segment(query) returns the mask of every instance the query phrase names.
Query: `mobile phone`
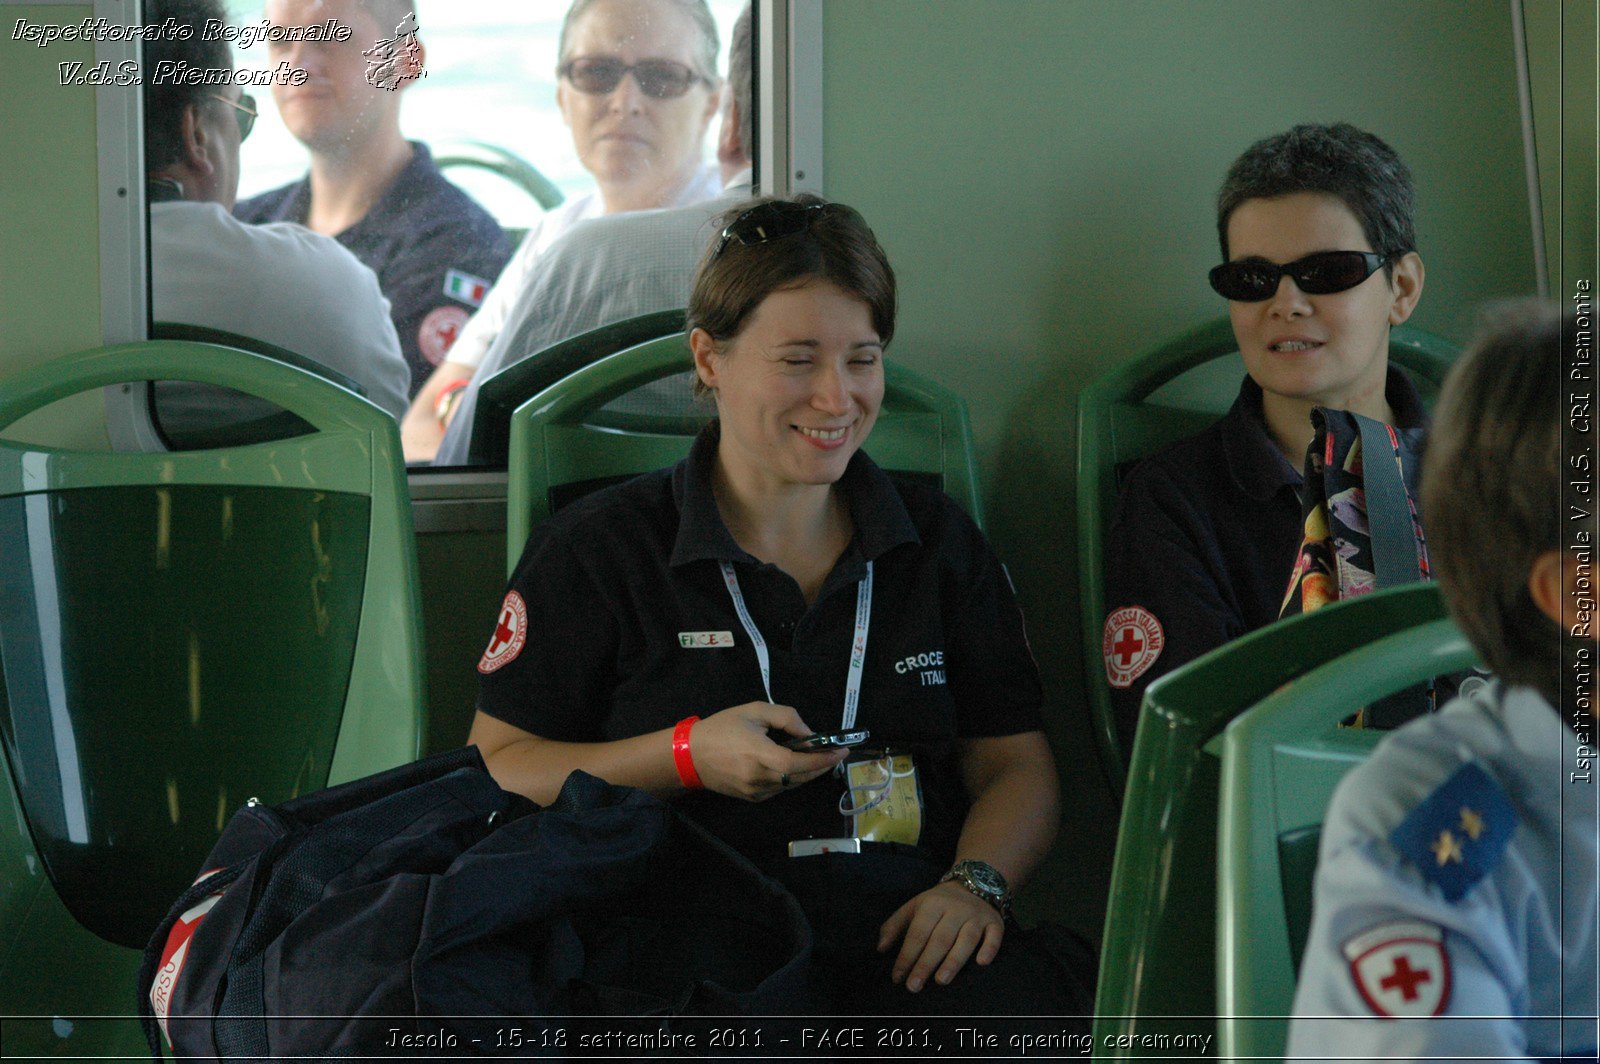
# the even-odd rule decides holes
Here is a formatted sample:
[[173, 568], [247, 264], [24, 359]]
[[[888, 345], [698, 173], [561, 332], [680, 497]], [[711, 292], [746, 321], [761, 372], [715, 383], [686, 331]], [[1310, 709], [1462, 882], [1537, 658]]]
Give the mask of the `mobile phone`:
[[868, 730], [852, 730], [827, 733], [815, 733], [806, 737], [784, 739], [781, 743], [786, 748], [799, 751], [822, 751], [835, 748], [856, 746], [866, 742], [870, 735]]

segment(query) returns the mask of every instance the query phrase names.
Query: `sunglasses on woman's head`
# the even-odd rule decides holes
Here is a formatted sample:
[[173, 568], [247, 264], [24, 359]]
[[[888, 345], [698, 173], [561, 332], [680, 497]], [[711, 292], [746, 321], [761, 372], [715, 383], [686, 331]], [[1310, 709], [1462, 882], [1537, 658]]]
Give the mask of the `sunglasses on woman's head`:
[[856, 216], [854, 209], [838, 203], [817, 203], [803, 204], [788, 200], [774, 200], [755, 205], [737, 216], [723, 231], [714, 257], [721, 254], [730, 242], [751, 246], [776, 240], [809, 230], [822, 216], [822, 212], [829, 208]]
[[591, 95], [605, 95], [615, 90], [625, 76], [631, 73], [640, 89], [646, 96], [656, 99], [670, 99], [682, 97], [698, 82], [711, 83], [689, 67], [670, 60], [644, 60], [634, 64], [627, 64], [615, 57], [569, 58], [558, 70], [559, 75], [566, 78], [578, 91]]
[[1348, 251], [1330, 251], [1315, 253], [1281, 266], [1260, 258], [1251, 258], [1223, 263], [1209, 272], [1210, 284], [1217, 293], [1230, 301], [1257, 302], [1272, 298], [1277, 292], [1281, 278], [1286, 275], [1292, 277], [1299, 289], [1306, 294], [1321, 295], [1345, 291], [1361, 284], [1388, 261], [1386, 256], [1370, 252]]

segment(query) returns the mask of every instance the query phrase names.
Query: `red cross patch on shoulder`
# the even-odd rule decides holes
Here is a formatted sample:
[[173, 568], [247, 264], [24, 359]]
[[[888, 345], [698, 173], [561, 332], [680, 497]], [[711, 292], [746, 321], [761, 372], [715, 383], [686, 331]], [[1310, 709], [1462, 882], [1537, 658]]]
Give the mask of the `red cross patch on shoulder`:
[[1126, 689], [1155, 663], [1164, 647], [1164, 632], [1160, 622], [1149, 612], [1138, 605], [1119, 609], [1108, 616], [1104, 628], [1102, 645], [1108, 683], [1115, 689]]
[[1358, 993], [1376, 1015], [1388, 1017], [1424, 1017], [1441, 1015], [1448, 1005], [1451, 991], [1451, 968], [1441, 927], [1421, 921], [1403, 920], [1380, 925], [1346, 940], [1342, 948]]
[[477, 667], [479, 672], [488, 675], [516, 659], [526, 642], [528, 622], [526, 606], [520, 594], [514, 590], [507, 593], [488, 645]]
[[417, 337], [418, 348], [430, 364], [437, 366], [442, 362], [470, 317], [467, 310], [452, 303], [436, 307], [428, 313], [419, 326]]

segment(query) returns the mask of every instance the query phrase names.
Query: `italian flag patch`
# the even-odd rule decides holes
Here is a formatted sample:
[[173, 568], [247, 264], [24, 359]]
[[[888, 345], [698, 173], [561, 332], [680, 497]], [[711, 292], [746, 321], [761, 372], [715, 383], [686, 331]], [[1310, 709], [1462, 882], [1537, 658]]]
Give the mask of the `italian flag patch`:
[[481, 305], [491, 285], [489, 281], [451, 268], [446, 275], [444, 286], [444, 294], [476, 308]]

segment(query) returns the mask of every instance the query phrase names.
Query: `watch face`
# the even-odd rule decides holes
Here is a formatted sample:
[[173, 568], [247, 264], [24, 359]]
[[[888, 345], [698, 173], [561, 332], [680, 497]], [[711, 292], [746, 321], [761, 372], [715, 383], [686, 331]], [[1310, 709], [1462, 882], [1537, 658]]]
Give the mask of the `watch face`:
[[999, 896], [1006, 893], [1006, 884], [997, 871], [986, 864], [979, 862], [966, 862], [963, 870], [971, 883], [984, 892]]

